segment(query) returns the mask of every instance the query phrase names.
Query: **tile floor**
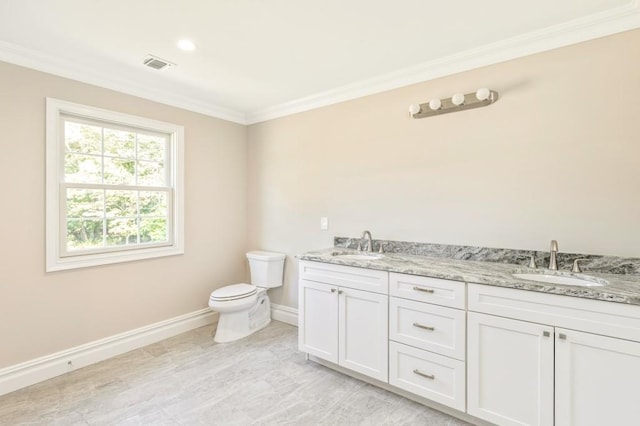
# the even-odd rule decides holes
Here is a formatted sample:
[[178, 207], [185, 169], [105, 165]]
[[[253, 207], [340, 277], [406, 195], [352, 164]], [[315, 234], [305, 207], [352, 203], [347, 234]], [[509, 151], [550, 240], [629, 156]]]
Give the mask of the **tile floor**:
[[268, 327], [245, 339], [227, 344], [215, 344], [212, 339], [214, 326], [203, 327], [157, 343], [0, 397], [0, 425], [342, 425], [466, 425], [466, 423], [396, 395], [341, 374], [309, 361], [297, 349], [297, 328], [274, 320]]

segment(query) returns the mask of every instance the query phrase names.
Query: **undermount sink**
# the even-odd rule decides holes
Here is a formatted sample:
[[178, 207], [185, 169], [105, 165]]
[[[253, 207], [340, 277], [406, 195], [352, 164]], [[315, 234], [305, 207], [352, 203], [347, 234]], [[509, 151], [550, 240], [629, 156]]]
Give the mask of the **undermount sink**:
[[334, 256], [337, 258], [348, 260], [366, 260], [368, 261], [381, 259], [385, 256], [381, 254], [335, 254]]
[[604, 286], [609, 283], [605, 280], [588, 276], [573, 276], [548, 273], [511, 273], [516, 278], [544, 283], [552, 284], [576, 286], [589, 287], [597, 287]]

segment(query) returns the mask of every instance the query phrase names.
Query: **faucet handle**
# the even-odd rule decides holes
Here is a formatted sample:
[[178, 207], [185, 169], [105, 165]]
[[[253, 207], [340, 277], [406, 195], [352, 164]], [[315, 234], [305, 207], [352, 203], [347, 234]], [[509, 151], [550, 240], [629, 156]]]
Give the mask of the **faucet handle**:
[[531, 255], [530, 260], [528, 267], [532, 269], [536, 269], [537, 267], [535, 259], [535, 255]]
[[362, 245], [360, 241], [359, 241], [357, 246], [357, 250], [360, 251], [362, 251]]
[[552, 251], [558, 251], [558, 244], [557, 240], [551, 240], [550, 249]]
[[585, 261], [589, 259], [583, 258], [579, 258], [574, 260], [572, 270], [573, 273], [581, 273], [582, 271], [579, 264], [580, 261]]
[[379, 251], [377, 252], [381, 253], [384, 253], [384, 246], [387, 244], [383, 243], [380, 243], [379, 246]]

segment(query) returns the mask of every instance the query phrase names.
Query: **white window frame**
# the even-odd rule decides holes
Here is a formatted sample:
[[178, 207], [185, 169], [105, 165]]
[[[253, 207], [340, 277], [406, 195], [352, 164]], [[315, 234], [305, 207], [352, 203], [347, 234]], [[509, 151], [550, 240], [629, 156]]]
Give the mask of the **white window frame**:
[[[184, 250], [184, 126], [73, 103], [47, 97], [46, 102], [46, 271], [50, 272], [124, 262], [183, 254]], [[63, 246], [66, 239], [66, 215], [60, 207], [64, 204], [61, 200], [65, 186], [64, 177], [64, 133], [62, 115], [69, 115], [127, 127], [131, 127], [169, 135], [168, 161], [166, 165], [170, 179], [167, 186], [171, 188], [168, 201], [169, 209], [168, 243], [160, 245], [113, 247], [97, 252], [89, 250], [76, 253], [72, 256], [67, 255]]]

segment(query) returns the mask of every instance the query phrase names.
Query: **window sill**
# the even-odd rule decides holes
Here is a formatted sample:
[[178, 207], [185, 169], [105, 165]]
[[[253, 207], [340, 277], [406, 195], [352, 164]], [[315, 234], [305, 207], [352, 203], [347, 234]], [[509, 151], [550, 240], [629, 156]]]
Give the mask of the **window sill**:
[[127, 262], [185, 254], [183, 247], [169, 246], [164, 247], [157, 247], [105, 253], [99, 253], [66, 257], [59, 257], [47, 260], [46, 272], [51, 272], [75, 269]]

